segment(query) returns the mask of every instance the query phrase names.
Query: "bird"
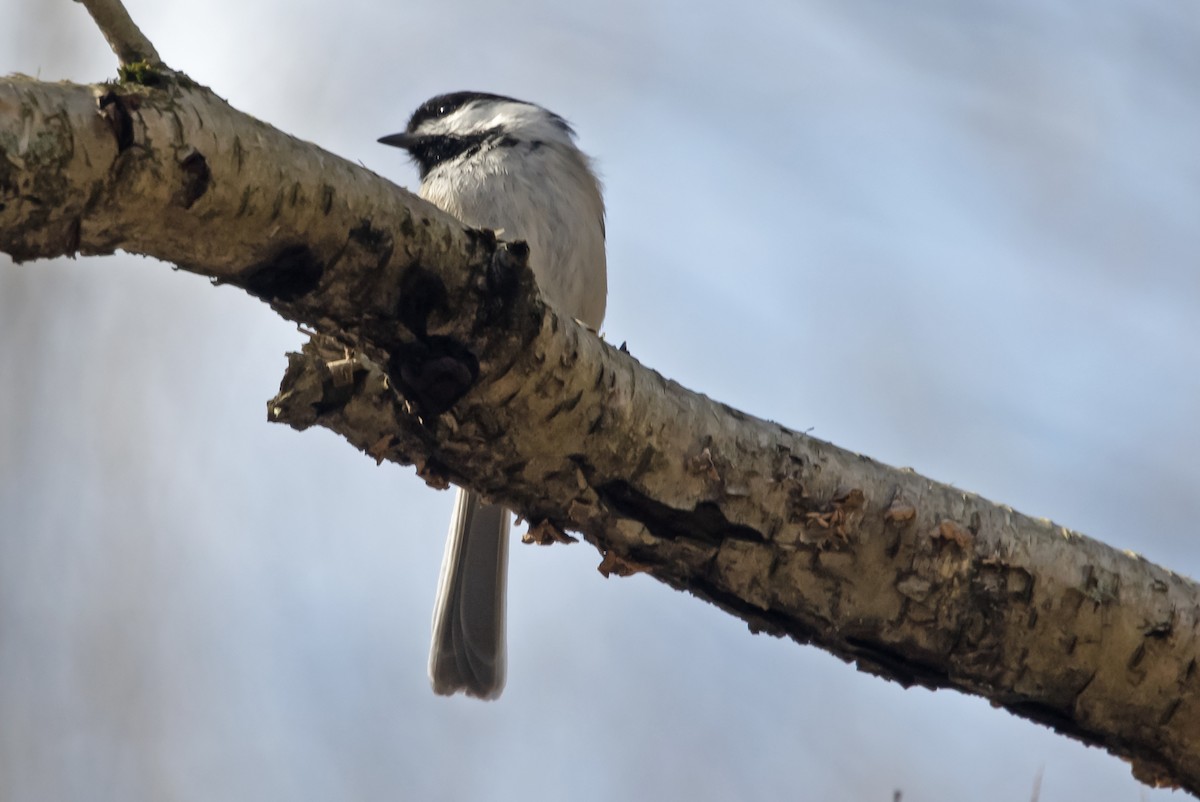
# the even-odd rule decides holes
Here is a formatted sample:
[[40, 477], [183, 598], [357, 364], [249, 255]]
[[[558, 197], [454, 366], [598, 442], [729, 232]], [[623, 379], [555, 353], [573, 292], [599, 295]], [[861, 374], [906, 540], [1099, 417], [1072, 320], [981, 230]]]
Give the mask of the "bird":
[[[607, 286], [605, 212], [601, 185], [590, 158], [577, 147], [573, 127], [562, 117], [536, 104], [488, 92], [460, 91], [431, 97], [413, 112], [403, 132], [379, 138], [380, 143], [405, 149], [420, 171], [419, 195], [469, 226], [494, 230], [507, 240], [525, 240], [529, 249], [529, 264], [545, 302], [598, 332], [606, 310]], [[510, 511], [470, 490], [458, 488], [434, 605], [429, 674], [434, 692], [443, 695], [462, 693], [482, 699], [497, 699], [506, 681], [505, 607]]]

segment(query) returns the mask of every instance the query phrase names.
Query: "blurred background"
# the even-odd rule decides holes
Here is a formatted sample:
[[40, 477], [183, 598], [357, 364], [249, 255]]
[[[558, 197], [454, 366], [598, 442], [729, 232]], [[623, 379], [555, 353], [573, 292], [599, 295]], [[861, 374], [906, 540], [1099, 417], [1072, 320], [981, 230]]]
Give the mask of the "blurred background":
[[[525, 0], [516, 3], [275, 0], [127, 0], [130, 11], [165, 59], [251, 114], [413, 188], [417, 177], [398, 151], [375, 144], [429, 95], [465, 88], [536, 100], [572, 120], [607, 182], [610, 288], [606, 336], [668, 376], [734, 406], [1072, 527], [1191, 576], [1200, 575], [1200, 98], [1200, 16], [1192, 4], [1045, 0], [764, 0], [758, 3]], [[602, 580], [591, 547], [514, 548], [511, 567], [509, 687], [497, 703], [434, 697], [425, 677], [429, 619], [452, 495], [427, 489], [410, 468], [376, 464], [333, 436], [267, 424], [265, 405], [301, 335], [256, 300], [150, 260], [126, 255], [14, 266], [0, 254], [0, 799], [5, 802], [181, 800], [880, 800], [1028, 800], [1040, 775], [1042, 800], [1161, 800], [1183, 796], [1140, 787], [1121, 761], [956, 693], [902, 690], [811, 648], [748, 633], [743, 624], [644, 577]], [[65, 0], [0, 0], [0, 71], [87, 82], [113, 77], [116, 62], [80, 4]]]

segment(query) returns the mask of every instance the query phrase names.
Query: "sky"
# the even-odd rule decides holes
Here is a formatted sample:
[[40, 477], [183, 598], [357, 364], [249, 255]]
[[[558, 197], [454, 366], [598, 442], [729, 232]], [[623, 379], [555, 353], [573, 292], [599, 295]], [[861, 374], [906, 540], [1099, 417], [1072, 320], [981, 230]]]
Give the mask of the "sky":
[[[246, 112], [413, 189], [417, 174], [399, 151], [376, 144], [431, 95], [465, 88], [533, 99], [570, 119], [605, 180], [610, 291], [604, 332], [651, 368], [730, 405], [1070, 527], [1193, 577], [1200, 575], [1200, 149], [1200, 13], [1184, 2], [765, 0], [758, 3], [376, 2], [127, 0], [130, 11], [165, 59]], [[425, 676], [431, 607], [453, 494], [431, 490], [407, 467], [376, 464], [331, 434], [268, 424], [265, 407], [302, 335], [255, 299], [139, 256], [13, 264], [0, 254], [0, 800], [180, 800], [816, 800], [936, 802], [1031, 799], [1099, 802], [1185, 798], [1138, 785], [1123, 762], [956, 692], [911, 690], [862, 673], [813, 647], [749, 633], [743, 623], [643, 576], [604, 580], [591, 547], [513, 547], [510, 578], [508, 687], [497, 703], [435, 697]], [[89, 83], [113, 77], [116, 63], [81, 6], [67, 0], [0, 0], [0, 70]]]

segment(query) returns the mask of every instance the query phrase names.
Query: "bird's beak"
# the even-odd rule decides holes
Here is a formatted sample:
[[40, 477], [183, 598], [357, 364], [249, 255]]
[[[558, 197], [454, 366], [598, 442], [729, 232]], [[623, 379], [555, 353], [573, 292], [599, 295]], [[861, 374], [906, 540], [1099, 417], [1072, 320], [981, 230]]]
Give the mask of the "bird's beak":
[[379, 138], [377, 141], [383, 144], [400, 148], [411, 151], [412, 146], [417, 143], [419, 138], [407, 133], [398, 133]]

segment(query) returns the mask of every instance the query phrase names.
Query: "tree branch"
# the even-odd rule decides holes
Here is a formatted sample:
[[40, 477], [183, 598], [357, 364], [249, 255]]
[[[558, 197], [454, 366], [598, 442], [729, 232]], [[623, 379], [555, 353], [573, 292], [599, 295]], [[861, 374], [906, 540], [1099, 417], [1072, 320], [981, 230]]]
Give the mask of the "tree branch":
[[118, 59], [121, 66], [126, 67], [142, 62], [149, 67], [161, 67], [161, 61], [151, 42], [145, 37], [129, 15], [120, 0], [75, 0], [85, 6]]
[[237, 112], [206, 89], [174, 76], [156, 86], [44, 84], [20, 77], [0, 81], [0, 248], [18, 259], [125, 251], [148, 254], [247, 290], [281, 314], [321, 332], [291, 363], [269, 416], [302, 429], [316, 424], [337, 432], [373, 457], [411, 464], [433, 485], [453, 480], [503, 501], [531, 520], [581, 532], [604, 553], [603, 571], [641, 571], [712, 602], [759, 630], [818, 645], [867, 671], [910, 685], [959, 689], [1128, 759], [1141, 780], [1200, 792], [1200, 588], [1192, 581], [1060, 527], [734, 410], [671, 382], [540, 303], [522, 248], [470, 229], [372, 173]]

